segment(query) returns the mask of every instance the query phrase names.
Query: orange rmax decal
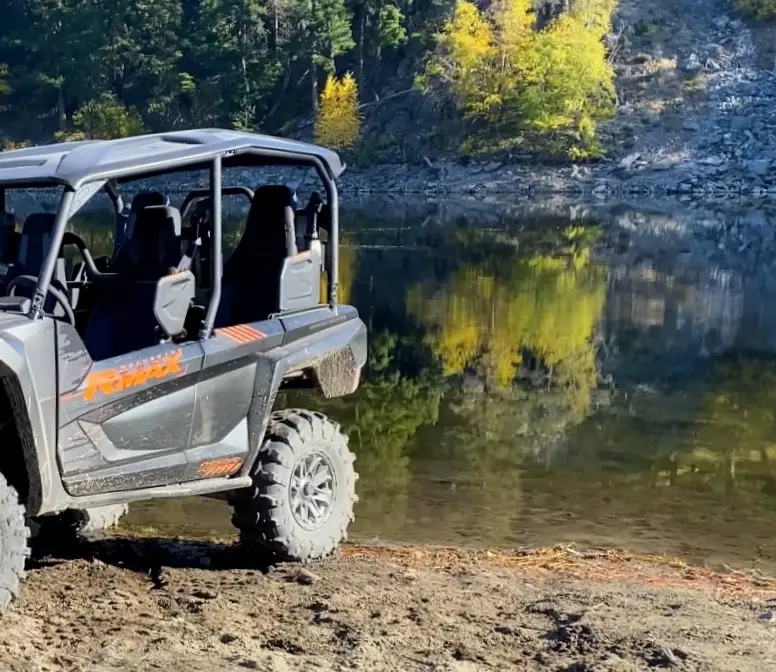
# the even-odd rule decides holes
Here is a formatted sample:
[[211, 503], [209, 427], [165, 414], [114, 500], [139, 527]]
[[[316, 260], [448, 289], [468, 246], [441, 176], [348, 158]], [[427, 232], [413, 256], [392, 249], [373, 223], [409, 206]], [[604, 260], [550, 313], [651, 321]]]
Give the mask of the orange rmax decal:
[[239, 344], [245, 344], [257, 341], [265, 338], [266, 334], [248, 325], [237, 325], [214, 330], [218, 336], [223, 336]]
[[182, 372], [181, 364], [182, 350], [178, 350], [169, 354], [153, 357], [145, 362], [139, 362], [130, 366], [108, 369], [92, 374], [87, 377], [83, 395], [84, 401], [92, 401], [99, 392], [107, 396], [129, 389], [143, 385], [151, 380], [160, 380]]
[[220, 477], [232, 475], [242, 466], [243, 462], [242, 458], [236, 457], [228, 458], [212, 460], [204, 462], [200, 465], [198, 470], [201, 476], [205, 478]]

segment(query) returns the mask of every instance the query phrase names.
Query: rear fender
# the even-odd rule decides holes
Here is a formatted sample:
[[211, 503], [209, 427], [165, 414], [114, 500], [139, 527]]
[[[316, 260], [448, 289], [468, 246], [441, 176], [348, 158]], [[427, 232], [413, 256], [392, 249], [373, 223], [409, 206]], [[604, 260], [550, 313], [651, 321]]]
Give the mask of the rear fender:
[[249, 452], [241, 474], [247, 475], [258, 453], [278, 391], [285, 376], [296, 371], [308, 370], [312, 372], [326, 397], [342, 396], [354, 392], [358, 385], [360, 372], [366, 361], [367, 353], [367, 328], [360, 319], [352, 319], [271, 350], [259, 358], [257, 374], [249, 414]]

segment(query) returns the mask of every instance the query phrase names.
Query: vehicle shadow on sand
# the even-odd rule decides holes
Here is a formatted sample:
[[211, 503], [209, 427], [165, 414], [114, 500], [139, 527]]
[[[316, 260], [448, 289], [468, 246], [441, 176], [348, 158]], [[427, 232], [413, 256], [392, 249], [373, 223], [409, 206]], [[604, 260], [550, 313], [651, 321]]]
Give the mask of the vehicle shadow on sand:
[[217, 570], [256, 570], [267, 572], [278, 562], [268, 553], [249, 552], [238, 544], [218, 541], [155, 537], [132, 537], [106, 536], [98, 539], [66, 538], [34, 540], [32, 544], [32, 553], [27, 565], [31, 568], [42, 568], [77, 559], [91, 561], [95, 560], [124, 569], [148, 574], [153, 582], [163, 585], [163, 570], [167, 568]]

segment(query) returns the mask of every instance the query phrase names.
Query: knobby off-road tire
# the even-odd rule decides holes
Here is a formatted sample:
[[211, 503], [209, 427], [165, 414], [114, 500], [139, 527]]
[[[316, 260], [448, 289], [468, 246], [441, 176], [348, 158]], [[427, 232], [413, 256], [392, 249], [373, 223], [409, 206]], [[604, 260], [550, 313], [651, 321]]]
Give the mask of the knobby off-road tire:
[[30, 532], [27, 526], [24, 506], [20, 503], [17, 491], [6, 480], [0, 473], [0, 614], [4, 613], [12, 601], [18, 597], [21, 581], [24, 575], [26, 558], [30, 554], [28, 540]]
[[355, 484], [358, 477], [353, 466], [355, 456], [348, 450], [347, 437], [340, 430], [339, 425], [322, 414], [303, 410], [285, 410], [272, 414], [265, 438], [251, 473], [253, 486], [239, 492], [233, 503], [234, 511], [232, 522], [240, 532], [240, 541], [247, 550], [269, 552], [272, 560], [304, 562], [331, 554], [347, 537], [347, 528], [354, 517], [353, 508], [356, 501]]

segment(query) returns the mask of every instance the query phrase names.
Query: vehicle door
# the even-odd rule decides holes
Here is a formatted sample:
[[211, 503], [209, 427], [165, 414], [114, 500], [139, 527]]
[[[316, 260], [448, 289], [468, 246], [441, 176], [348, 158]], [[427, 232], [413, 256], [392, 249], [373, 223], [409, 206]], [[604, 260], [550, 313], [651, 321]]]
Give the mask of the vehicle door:
[[196, 384], [203, 365], [204, 353], [200, 342], [158, 344], [126, 354], [98, 361], [92, 360], [80, 336], [70, 324], [58, 320], [56, 329], [58, 364], [58, 457], [65, 487], [72, 496], [80, 496], [153, 486], [197, 478], [187, 461], [185, 451], [190, 446]]

